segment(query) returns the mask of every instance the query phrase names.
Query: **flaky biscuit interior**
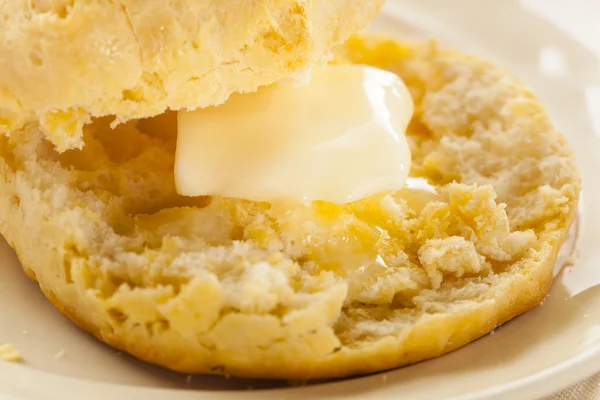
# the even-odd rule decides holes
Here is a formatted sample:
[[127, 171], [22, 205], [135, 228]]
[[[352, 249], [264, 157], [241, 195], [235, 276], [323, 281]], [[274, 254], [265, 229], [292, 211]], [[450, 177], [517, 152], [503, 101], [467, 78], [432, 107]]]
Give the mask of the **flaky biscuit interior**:
[[172, 178], [176, 135], [176, 114], [171, 111], [154, 118], [126, 122], [112, 131], [109, 119], [99, 119], [84, 128], [85, 148], [57, 153], [35, 123], [0, 140], [2, 191], [0, 207], [0, 231], [16, 250], [27, 273], [39, 282], [44, 293], [67, 316], [102, 340], [148, 361], [181, 371], [245, 376], [301, 379], [343, 376], [376, 371], [436, 356], [468, 343], [503, 322], [537, 305], [551, 285], [553, 263], [576, 212], [580, 183], [573, 156], [564, 138], [553, 127], [543, 107], [512, 75], [478, 58], [439, 48], [434, 44], [403, 44], [384, 38], [355, 37], [336, 51], [336, 62], [368, 64], [398, 73], [407, 83], [415, 100], [416, 112], [407, 133], [413, 157], [411, 178], [426, 181], [437, 193], [407, 189], [345, 205], [317, 202], [309, 207], [282, 208], [263, 203], [213, 197], [184, 198], [176, 193]]

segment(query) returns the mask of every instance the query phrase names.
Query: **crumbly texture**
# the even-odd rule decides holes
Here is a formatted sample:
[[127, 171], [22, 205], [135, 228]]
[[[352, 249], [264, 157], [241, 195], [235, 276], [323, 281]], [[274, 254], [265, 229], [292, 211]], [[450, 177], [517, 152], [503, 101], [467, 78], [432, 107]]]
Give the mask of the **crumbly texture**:
[[549, 290], [557, 253], [576, 214], [580, 180], [571, 149], [551, 123], [543, 107], [514, 76], [476, 57], [440, 49], [434, 44], [401, 44], [385, 38], [355, 37], [336, 51], [336, 61], [369, 64], [392, 71], [404, 78], [414, 97], [416, 112], [407, 133], [413, 156], [412, 177], [426, 179], [439, 193], [429, 194], [407, 189], [345, 205], [316, 202], [311, 206], [282, 209], [268, 204], [214, 197], [178, 197], [173, 184], [176, 114], [167, 113], [151, 119], [131, 121], [110, 130], [110, 119], [99, 119], [84, 129], [85, 148], [59, 154], [34, 122], [0, 140], [0, 230], [17, 253], [28, 276], [38, 281], [43, 292], [69, 318], [104, 342], [147, 361], [180, 371], [251, 377], [304, 379], [349, 376], [387, 369], [438, 356], [471, 342], [505, 321], [536, 306]]
[[17, 362], [21, 361], [21, 356], [20, 352], [16, 349], [14, 345], [10, 343], [0, 345], [0, 360], [8, 362]]
[[58, 151], [83, 147], [82, 128], [93, 117], [113, 115], [116, 123], [159, 114], [168, 109], [192, 109], [223, 103], [232, 92], [247, 92], [304, 71], [320, 59], [333, 46], [342, 43], [354, 32], [366, 25], [385, 0], [176, 0], [172, 1], [154, 0], [5, 0], [0, 6], [0, 132], [9, 133], [31, 120], [41, 121], [41, 126]]

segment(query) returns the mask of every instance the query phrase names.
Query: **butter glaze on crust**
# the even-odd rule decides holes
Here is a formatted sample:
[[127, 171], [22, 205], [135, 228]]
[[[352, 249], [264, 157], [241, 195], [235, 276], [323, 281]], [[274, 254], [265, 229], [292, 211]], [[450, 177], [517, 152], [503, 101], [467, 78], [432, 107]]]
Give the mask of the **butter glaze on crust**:
[[115, 116], [117, 122], [157, 115], [168, 109], [195, 108], [221, 104], [232, 92], [248, 92], [305, 70], [320, 59], [332, 46], [343, 43], [353, 32], [365, 27], [385, 0], [234, 0], [230, 1], [208, 0], [114, 0], [6, 0], [0, 6], [0, 132], [11, 132], [30, 120], [40, 121], [48, 137], [59, 151], [82, 147], [81, 127], [92, 117]]
[[408, 132], [413, 158], [412, 176], [425, 178], [441, 192], [441, 200], [411, 207], [404, 191], [343, 206], [322, 203], [281, 213], [267, 204], [217, 198], [182, 198], [173, 188], [174, 114], [123, 124], [114, 132], [108, 129], [109, 120], [99, 120], [85, 129], [86, 147], [58, 154], [35, 123], [0, 140], [0, 231], [17, 252], [26, 272], [39, 283], [46, 296], [69, 318], [104, 342], [147, 361], [180, 371], [250, 377], [306, 379], [348, 376], [383, 370], [438, 356], [469, 343], [500, 324], [536, 306], [550, 289], [555, 258], [576, 214], [581, 181], [570, 149], [533, 95], [510, 74], [481, 59], [426, 44], [402, 44], [383, 38], [355, 37], [336, 51], [336, 61], [369, 64], [394, 71], [404, 78], [412, 92], [417, 110]]

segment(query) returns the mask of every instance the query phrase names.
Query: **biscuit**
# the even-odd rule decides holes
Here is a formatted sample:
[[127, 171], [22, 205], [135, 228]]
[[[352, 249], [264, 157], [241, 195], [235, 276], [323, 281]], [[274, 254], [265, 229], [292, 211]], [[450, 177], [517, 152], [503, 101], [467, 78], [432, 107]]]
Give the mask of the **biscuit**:
[[408, 189], [343, 205], [319, 202], [282, 212], [264, 203], [213, 197], [178, 197], [172, 180], [177, 116], [171, 111], [154, 118], [128, 122], [110, 130], [110, 118], [99, 119], [84, 127], [85, 148], [58, 153], [34, 121], [0, 140], [0, 231], [17, 253], [26, 272], [60, 311], [99, 339], [138, 358], [179, 371], [249, 377], [303, 379], [350, 376], [384, 370], [442, 355], [482, 336], [500, 324], [536, 306], [551, 287], [556, 256], [575, 217], [581, 182], [572, 152], [563, 136], [556, 131], [541, 104], [514, 76], [484, 60], [428, 43], [404, 44], [385, 38], [356, 36], [335, 51], [335, 62], [367, 64], [393, 71], [405, 80], [415, 100], [416, 112], [407, 133], [413, 157], [412, 179], [425, 179], [438, 193], [419, 199]]
[[385, 0], [260, 0], [256, 1], [180, 0], [166, 2], [161, 0], [36, 0], [30, 1], [6, 0], [0, 6], [0, 132], [11, 132], [30, 120], [39, 120], [48, 137], [59, 151], [82, 147], [82, 127], [91, 117], [114, 116], [116, 123], [160, 114], [167, 109], [195, 108], [221, 104], [232, 92], [251, 92], [259, 87], [302, 72], [321, 59], [330, 48], [345, 41], [352, 33], [365, 26]]

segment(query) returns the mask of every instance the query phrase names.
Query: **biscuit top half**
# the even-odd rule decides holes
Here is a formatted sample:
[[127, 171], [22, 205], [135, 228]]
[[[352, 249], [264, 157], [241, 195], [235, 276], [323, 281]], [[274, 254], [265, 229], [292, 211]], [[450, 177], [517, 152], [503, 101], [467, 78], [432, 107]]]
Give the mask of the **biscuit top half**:
[[82, 127], [94, 117], [113, 115], [116, 123], [157, 115], [168, 109], [194, 109], [223, 103], [233, 92], [245, 93], [305, 71], [324, 58], [330, 48], [346, 40], [349, 35], [365, 26], [385, 0], [119, 0], [5, 0], [0, 6], [0, 132], [6, 133], [19, 129], [29, 121], [37, 120], [58, 152], [83, 146]]

